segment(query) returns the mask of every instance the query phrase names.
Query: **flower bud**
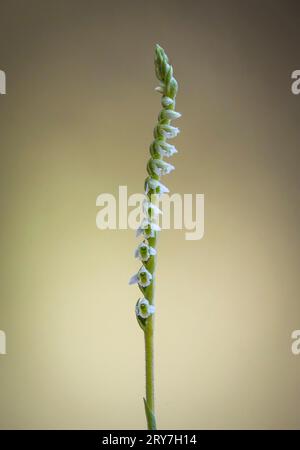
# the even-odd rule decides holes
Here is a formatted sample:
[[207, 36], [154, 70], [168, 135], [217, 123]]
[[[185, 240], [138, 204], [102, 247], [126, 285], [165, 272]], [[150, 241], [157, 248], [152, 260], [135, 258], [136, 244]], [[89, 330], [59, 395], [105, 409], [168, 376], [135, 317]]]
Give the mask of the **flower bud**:
[[163, 109], [160, 114], [160, 118], [163, 120], [173, 120], [178, 118], [181, 117], [181, 114], [173, 110], [167, 109]]
[[162, 106], [165, 107], [167, 107], [173, 104], [174, 102], [175, 101], [171, 98], [167, 96], [163, 96], [161, 102], [162, 102]]
[[175, 78], [172, 78], [168, 84], [167, 89], [167, 95], [172, 98], [174, 99], [177, 93], [178, 88], [178, 84]]

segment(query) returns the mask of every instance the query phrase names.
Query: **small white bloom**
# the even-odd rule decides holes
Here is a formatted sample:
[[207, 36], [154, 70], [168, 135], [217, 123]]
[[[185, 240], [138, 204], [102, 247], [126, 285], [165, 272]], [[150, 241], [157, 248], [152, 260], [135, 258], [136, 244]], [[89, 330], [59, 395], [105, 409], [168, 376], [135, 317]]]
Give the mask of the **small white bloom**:
[[136, 315], [139, 316], [144, 319], [148, 318], [150, 315], [154, 314], [155, 310], [155, 306], [154, 305], [150, 305], [149, 301], [145, 298], [140, 298], [136, 306]]
[[156, 141], [159, 153], [163, 156], [168, 157], [169, 157], [178, 152], [175, 146], [163, 141]]
[[143, 204], [143, 208], [144, 214], [146, 217], [155, 218], [160, 214], [162, 214], [162, 212], [156, 205], [152, 203], [148, 200], [144, 200]]
[[152, 278], [152, 276], [150, 272], [149, 272], [143, 265], [137, 274], [136, 274], [130, 279], [129, 284], [133, 284], [137, 283], [142, 287], [146, 287], [150, 285]]
[[157, 180], [156, 180], [152, 178], [148, 178], [146, 182], [146, 187], [145, 192], [147, 195], [150, 189], [155, 191], [155, 193], [160, 194], [161, 194], [169, 192], [169, 189]]
[[159, 226], [156, 223], [152, 222], [147, 218], [143, 220], [141, 225], [140, 226], [137, 230], [136, 235], [137, 237], [143, 234], [146, 239], [155, 237], [155, 232], [161, 230]]
[[151, 256], [156, 255], [156, 251], [153, 247], [149, 246], [149, 244], [145, 242], [144, 242], [140, 244], [135, 251], [135, 257], [140, 259], [142, 261], [148, 261], [148, 260]]
[[179, 128], [174, 127], [170, 125], [168, 125], [162, 124], [164, 125], [159, 125], [159, 131], [165, 138], [170, 139], [176, 137], [179, 133], [180, 132]]
[[161, 101], [163, 106], [166, 107], [167, 107], [173, 104], [174, 102], [175, 101], [171, 98], [167, 96], [163, 96]]
[[173, 120], [178, 118], [181, 117], [181, 114], [175, 111], [169, 109], [167, 110], [163, 110], [161, 113], [161, 117], [162, 119]]
[[152, 280], [152, 276], [150, 272], [143, 266], [139, 271], [138, 274], [138, 284], [142, 287], [146, 287], [150, 285]]
[[168, 174], [176, 168], [172, 165], [162, 160], [158, 159], [152, 159], [154, 167], [153, 169], [155, 174], [159, 176]]

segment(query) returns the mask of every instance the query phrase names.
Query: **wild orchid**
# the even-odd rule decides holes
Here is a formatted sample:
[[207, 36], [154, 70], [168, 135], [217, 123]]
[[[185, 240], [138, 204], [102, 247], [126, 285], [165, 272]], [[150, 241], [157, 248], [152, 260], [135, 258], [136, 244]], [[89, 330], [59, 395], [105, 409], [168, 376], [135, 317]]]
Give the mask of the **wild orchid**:
[[176, 148], [166, 141], [177, 136], [179, 129], [171, 125], [171, 121], [180, 117], [180, 113], [175, 111], [175, 100], [178, 88], [177, 82], [173, 75], [173, 69], [164, 50], [157, 44], [155, 51], [155, 72], [160, 84], [155, 90], [162, 94], [162, 109], [159, 114], [157, 123], [154, 129], [154, 139], [150, 146], [150, 158], [147, 165], [148, 176], [145, 181], [145, 199], [143, 207], [145, 217], [137, 231], [137, 236], [141, 236], [143, 240], [138, 246], [134, 255], [142, 262], [142, 266], [137, 273], [130, 280], [130, 284], [137, 283], [143, 295], [136, 303], [135, 311], [138, 322], [144, 333], [145, 343], [146, 375], [146, 397], [144, 403], [148, 429], [156, 430], [154, 395], [154, 334], [156, 266], [157, 252], [156, 248], [158, 235], [160, 228], [157, 223], [160, 212], [158, 205], [160, 196], [170, 190], [160, 182], [161, 176], [169, 174], [175, 167], [165, 161], [164, 157], [168, 158], [178, 152]]

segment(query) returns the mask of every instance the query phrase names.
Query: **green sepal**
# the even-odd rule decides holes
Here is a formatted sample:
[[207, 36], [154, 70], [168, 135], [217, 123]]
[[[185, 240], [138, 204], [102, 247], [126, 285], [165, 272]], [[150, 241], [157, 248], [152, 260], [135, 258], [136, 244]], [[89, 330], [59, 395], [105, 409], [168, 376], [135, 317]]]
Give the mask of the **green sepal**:
[[[167, 119], [164, 117], [164, 113], [165, 109], [166, 109], [168, 108], [163, 108], [160, 112], [158, 116], [158, 120], [160, 123], [161, 124], [169, 124], [169, 119]], [[170, 109], [169, 107], [168, 109]]]
[[145, 398], [143, 398], [144, 401], [145, 411], [148, 427], [149, 430], [156, 430], [156, 421], [155, 417], [153, 413], [150, 409]]
[[161, 157], [161, 153], [157, 150], [157, 145], [156, 141], [153, 141], [151, 145], [150, 146], [150, 153], [152, 157], [152, 158], [157, 159], [159, 159]]
[[[141, 317], [136, 314], [136, 318], [139, 325], [144, 332], [145, 332], [146, 323], [146, 319], [141, 318]], [[136, 304], [136, 308], [137, 306], [137, 305], [139, 301], [139, 299]]]
[[150, 158], [147, 164], [147, 171], [149, 175], [153, 178], [156, 175], [154, 171], [154, 163], [152, 158]]
[[166, 79], [165, 81], [166, 85], [169, 85], [170, 82], [173, 77], [173, 69], [171, 65], [170, 64], [168, 71], [166, 75]]
[[170, 98], [174, 99], [177, 93], [178, 88], [178, 84], [175, 78], [172, 78], [169, 83], [167, 89], [167, 94]]
[[170, 66], [165, 60], [163, 60], [161, 66], [161, 70], [162, 76], [165, 81], [166, 77], [166, 76], [169, 70]]
[[160, 129], [159, 125], [160, 124], [156, 125], [153, 131], [154, 140], [155, 139], [162, 139], [163, 137], [160, 131]]
[[162, 78], [159, 68], [159, 67], [156, 63], [155, 65], [155, 69], [156, 77], [157, 77], [159, 81], [163, 81]]

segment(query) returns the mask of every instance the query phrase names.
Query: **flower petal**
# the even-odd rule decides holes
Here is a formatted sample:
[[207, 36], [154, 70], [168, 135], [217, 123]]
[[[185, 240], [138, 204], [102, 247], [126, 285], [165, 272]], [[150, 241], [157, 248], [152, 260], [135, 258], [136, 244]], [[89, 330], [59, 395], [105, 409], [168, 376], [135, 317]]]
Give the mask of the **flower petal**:
[[139, 278], [138, 279], [138, 274], [136, 274], [132, 276], [129, 281], [129, 285], [135, 284], [137, 283]]

